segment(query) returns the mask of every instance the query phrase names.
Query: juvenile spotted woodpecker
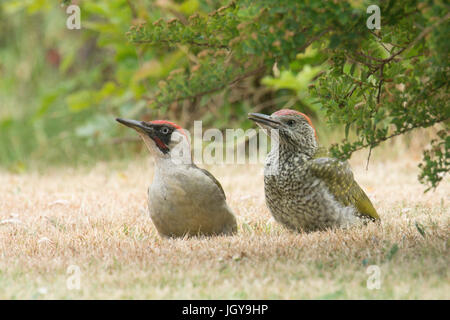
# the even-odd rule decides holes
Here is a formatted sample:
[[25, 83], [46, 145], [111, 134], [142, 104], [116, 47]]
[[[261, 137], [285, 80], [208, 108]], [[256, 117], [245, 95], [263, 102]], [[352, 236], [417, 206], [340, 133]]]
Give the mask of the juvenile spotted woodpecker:
[[267, 157], [264, 172], [265, 197], [267, 205], [275, 220], [290, 229], [307, 232], [336, 227], [348, 227], [356, 223], [380, 219], [370, 200], [354, 179], [351, 169], [347, 162], [342, 162], [337, 159], [328, 157], [323, 148], [319, 147], [315, 130], [310, 119], [305, 114], [289, 109], [282, 109], [270, 115], [255, 113], [250, 113], [248, 117], [265, 130], [278, 130], [278, 147], [271, 151]]

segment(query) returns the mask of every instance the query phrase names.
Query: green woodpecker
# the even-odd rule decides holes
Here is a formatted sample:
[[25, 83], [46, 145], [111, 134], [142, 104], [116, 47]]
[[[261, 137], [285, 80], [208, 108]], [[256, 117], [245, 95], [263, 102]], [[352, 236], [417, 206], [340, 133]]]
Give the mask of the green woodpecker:
[[249, 114], [249, 119], [254, 120], [261, 128], [269, 130], [278, 129], [278, 147], [270, 152], [267, 157], [264, 173], [265, 196], [267, 204], [275, 220], [290, 229], [307, 232], [336, 227], [347, 227], [360, 222], [380, 220], [378, 214], [367, 196], [354, 179], [353, 174], [348, 163], [327, 156], [325, 150], [319, 147], [315, 130], [310, 119], [302, 113], [292, 110], [284, 109], [276, 112], [269, 116], [264, 114], [254, 113]]
[[179, 126], [171, 122], [163, 120], [157, 120], [149, 122], [120, 119], [115, 119], [120, 123], [136, 130], [155, 159], [155, 173], [153, 181], [148, 191], [148, 202], [151, 219], [160, 235], [168, 237], [177, 237], [201, 235], [207, 236], [220, 235], [231, 235], [237, 231], [236, 219], [232, 211], [226, 203], [225, 194], [220, 184], [213, 175], [206, 170], [198, 167], [192, 162], [189, 140], [184, 130]]

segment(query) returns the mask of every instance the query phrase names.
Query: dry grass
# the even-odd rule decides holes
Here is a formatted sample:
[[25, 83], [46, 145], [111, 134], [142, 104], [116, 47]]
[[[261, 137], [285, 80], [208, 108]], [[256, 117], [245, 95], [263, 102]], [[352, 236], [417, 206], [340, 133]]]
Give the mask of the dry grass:
[[[222, 183], [231, 205], [239, 219], [239, 234], [231, 237], [166, 240], [158, 237], [146, 211], [146, 190], [153, 171], [147, 159], [126, 163], [100, 164], [91, 170], [57, 169], [44, 174], [30, 173], [17, 175], [0, 171], [0, 287], [0, 299], [52, 298], [99, 298], [166, 299], [178, 298], [223, 299], [232, 298], [267, 299], [339, 298], [450, 299], [448, 236], [449, 232], [448, 196], [450, 192], [448, 179], [434, 192], [423, 194], [424, 187], [417, 182], [417, 155], [405, 160], [394, 159], [376, 151], [368, 171], [365, 170], [364, 154], [357, 155], [352, 161], [355, 176], [372, 199], [382, 218], [382, 224], [347, 230], [333, 230], [308, 234], [291, 233], [270, 220], [270, 215], [264, 203], [261, 167], [214, 167], [210, 169]], [[81, 290], [68, 290], [66, 269], [70, 264], [81, 267]], [[381, 271], [381, 289], [367, 290], [367, 265], [377, 264]]]

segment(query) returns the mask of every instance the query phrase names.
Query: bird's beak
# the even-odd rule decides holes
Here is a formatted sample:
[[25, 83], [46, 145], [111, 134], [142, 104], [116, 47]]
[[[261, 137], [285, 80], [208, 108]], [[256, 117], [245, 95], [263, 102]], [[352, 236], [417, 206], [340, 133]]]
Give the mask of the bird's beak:
[[145, 126], [144, 126], [142, 121], [130, 120], [126, 119], [116, 118], [116, 122], [117, 121], [122, 124], [136, 130], [137, 131], [143, 133], [149, 133], [149, 127]]
[[272, 118], [271, 116], [259, 113], [249, 113], [247, 118], [255, 122], [264, 126], [267, 126], [274, 129], [278, 129], [282, 124], [281, 122]]

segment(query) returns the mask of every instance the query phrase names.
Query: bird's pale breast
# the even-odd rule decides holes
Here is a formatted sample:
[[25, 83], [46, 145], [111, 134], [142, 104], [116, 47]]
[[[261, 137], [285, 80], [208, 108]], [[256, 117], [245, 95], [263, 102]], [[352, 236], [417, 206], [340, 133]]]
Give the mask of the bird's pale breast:
[[271, 173], [270, 169], [272, 158], [269, 156], [266, 166], [264, 179], [265, 185], [265, 192], [266, 202], [275, 219], [290, 229], [310, 231], [323, 229], [341, 225], [355, 219], [353, 207], [344, 207], [337, 202], [329, 191], [324, 182], [314, 176], [306, 169], [305, 160], [299, 156], [295, 156], [285, 159], [278, 164], [278, 170]]

